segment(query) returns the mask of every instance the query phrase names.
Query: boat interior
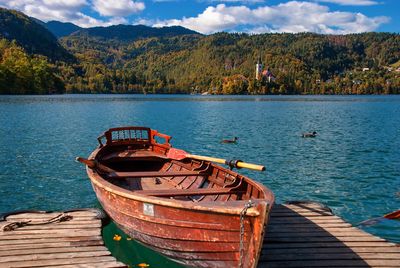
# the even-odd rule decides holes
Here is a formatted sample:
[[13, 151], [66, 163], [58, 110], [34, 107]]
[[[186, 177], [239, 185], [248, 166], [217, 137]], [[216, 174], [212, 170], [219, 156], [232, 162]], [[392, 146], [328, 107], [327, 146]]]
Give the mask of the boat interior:
[[[223, 201], [263, 199], [265, 194], [258, 184], [252, 183], [245, 177], [233, 171], [205, 161], [187, 158], [179, 161], [165, 157], [170, 147], [170, 137], [147, 128], [137, 127], [109, 129], [103, 136], [99, 137], [100, 149], [95, 157], [97, 164], [97, 172], [107, 181], [119, 187], [142, 194], [164, 198], [195, 202], [208, 201]], [[159, 138], [164, 139], [164, 143], [159, 142]]]

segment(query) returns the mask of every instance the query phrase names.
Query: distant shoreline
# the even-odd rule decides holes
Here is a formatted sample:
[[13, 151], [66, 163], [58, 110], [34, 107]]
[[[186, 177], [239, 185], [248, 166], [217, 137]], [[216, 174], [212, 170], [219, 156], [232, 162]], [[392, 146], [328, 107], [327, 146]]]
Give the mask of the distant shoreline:
[[285, 96], [399, 96], [400, 93], [396, 94], [377, 94], [379, 93], [371, 94], [210, 94], [204, 95], [200, 94], [180, 93], [150, 93], [146, 94], [140, 93], [120, 93], [110, 92], [108, 93], [68, 93], [46, 94], [0, 94], [0, 96], [71, 96], [84, 95], [88, 96], [105, 95], [129, 95], [148, 96], [152, 96], [161, 95], [165, 96], [174, 95], [191, 96], [195, 97], [226, 96]]

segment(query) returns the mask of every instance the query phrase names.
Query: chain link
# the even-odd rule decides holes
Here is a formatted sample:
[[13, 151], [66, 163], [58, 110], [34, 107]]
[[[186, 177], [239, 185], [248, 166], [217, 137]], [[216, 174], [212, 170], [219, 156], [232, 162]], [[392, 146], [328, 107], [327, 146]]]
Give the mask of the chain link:
[[241, 268], [243, 267], [244, 249], [244, 222], [246, 214], [248, 209], [254, 206], [254, 204], [250, 199], [245, 205], [243, 209], [240, 214], [240, 239], [239, 252], [240, 256], [239, 261], [239, 268]]

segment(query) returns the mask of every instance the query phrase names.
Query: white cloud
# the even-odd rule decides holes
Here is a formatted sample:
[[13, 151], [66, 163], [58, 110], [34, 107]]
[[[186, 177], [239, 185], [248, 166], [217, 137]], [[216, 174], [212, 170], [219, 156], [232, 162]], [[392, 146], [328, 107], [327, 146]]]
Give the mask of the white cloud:
[[311, 32], [333, 34], [341, 34], [363, 32], [376, 30], [381, 24], [389, 21], [388, 17], [368, 17], [360, 13], [343, 12], [337, 11], [332, 13], [327, 6], [320, 5], [316, 3], [306, 2], [292, 1], [274, 6], [263, 6], [252, 9], [245, 6], [227, 6], [224, 4], [220, 4], [215, 7], [211, 6], [207, 7], [202, 13], [194, 17], [162, 21], [153, 25], [157, 27], [179, 25], [206, 34], [221, 31], [232, 31], [239, 27], [250, 29], [250, 32]]
[[380, 4], [376, 1], [370, 0], [313, 0], [317, 2], [321, 2], [332, 3], [341, 5], [358, 6], [367, 6]]
[[49, 7], [60, 8], [66, 7], [67, 8], [80, 8], [88, 4], [86, 0], [56, 0], [58, 1], [50, 0], [43, 0], [43, 2], [45, 5]]
[[250, 4], [263, 3], [266, 1], [264, 0], [204, 0], [207, 2], [216, 2], [225, 3], [223, 2], [228, 3], [237, 3]]
[[105, 26], [128, 23], [126, 19], [116, 14], [115, 16], [106, 20], [99, 18], [95, 18], [83, 13], [81, 9], [91, 4], [88, 0], [13, 0], [0, 0], [0, 5], [7, 8], [16, 9], [21, 11], [29, 16], [45, 21], [55, 20], [63, 22], [71, 22], [82, 27]]
[[145, 9], [145, 5], [143, 2], [128, 0], [93, 0], [93, 9], [103, 16], [125, 16], [130, 15], [134, 13], [137, 13]]

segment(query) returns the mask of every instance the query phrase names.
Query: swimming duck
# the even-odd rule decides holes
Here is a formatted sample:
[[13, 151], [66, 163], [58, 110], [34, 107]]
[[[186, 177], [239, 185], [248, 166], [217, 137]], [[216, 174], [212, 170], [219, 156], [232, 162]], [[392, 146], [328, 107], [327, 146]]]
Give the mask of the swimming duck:
[[238, 137], [234, 137], [234, 139], [224, 139], [220, 142], [225, 143], [236, 143], [238, 139]]
[[317, 136], [317, 132], [315, 131], [311, 132], [303, 133], [302, 136], [304, 138], [312, 137], [312, 138]]

